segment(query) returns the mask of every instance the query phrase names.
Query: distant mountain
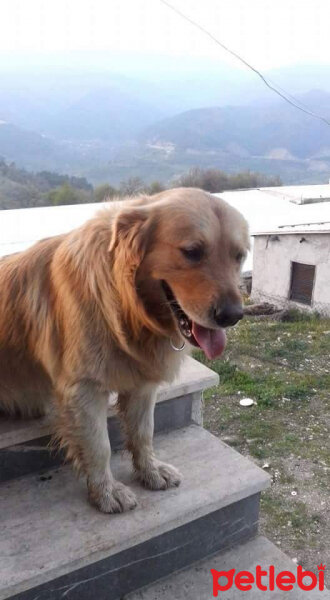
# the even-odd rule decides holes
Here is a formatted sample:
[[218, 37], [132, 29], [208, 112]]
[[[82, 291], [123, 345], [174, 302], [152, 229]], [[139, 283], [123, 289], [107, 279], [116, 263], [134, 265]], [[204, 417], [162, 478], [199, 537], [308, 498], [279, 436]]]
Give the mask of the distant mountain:
[[292, 94], [298, 95], [307, 93], [311, 90], [323, 90], [326, 92], [330, 92], [330, 65], [314, 64], [303, 64], [272, 69], [265, 73], [266, 77], [280, 86], [288, 92]]
[[129, 78], [115, 72], [97, 69], [93, 71], [87, 68], [78, 70], [50, 67], [47, 71], [45, 68], [14, 73], [0, 71], [1, 86], [0, 91], [0, 120], [58, 139], [70, 139], [89, 140], [102, 139], [117, 143], [132, 137], [140, 126], [144, 127], [156, 120], [174, 113], [175, 109], [164, 108], [168, 101], [162, 101], [162, 92], [151, 82], [141, 81], [133, 77]]
[[37, 133], [22, 128], [4, 121], [0, 121], [0, 156], [4, 156], [7, 160], [18, 161], [24, 161], [28, 159], [32, 161], [47, 156], [49, 159], [56, 154], [59, 150], [56, 144], [51, 140]]
[[0, 120], [0, 156], [8, 162], [14, 162], [19, 166], [33, 171], [48, 170], [80, 175], [83, 170], [93, 165], [97, 165], [102, 160], [106, 160], [108, 156], [111, 156], [111, 152], [106, 144], [96, 143], [90, 142], [86, 144], [67, 142], [60, 140], [55, 140], [49, 137]]
[[40, 97], [35, 92], [29, 91], [24, 87], [17, 87], [6, 89], [5, 82], [1, 81], [0, 98], [0, 119], [9, 123], [13, 123], [18, 126], [37, 131], [41, 129], [40, 125], [47, 117], [47, 109], [43, 104]]
[[[95, 184], [109, 181], [115, 185], [132, 176], [141, 177], [148, 182], [157, 179], [166, 182], [194, 166], [207, 167], [212, 166], [231, 172], [248, 169], [281, 176], [286, 183], [325, 181], [330, 175], [330, 127], [304, 114], [285, 103], [264, 86], [258, 77], [249, 71], [235, 69], [216, 62], [211, 63], [149, 60], [140, 68], [129, 59], [124, 70], [120, 71], [121, 65], [105, 57], [98, 67], [92, 68], [42, 68], [29, 72], [1, 72], [0, 107], [0, 155], [22, 167], [35, 171], [46, 170], [85, 176]], [[330, 118], [330, 67], [283, 68], [268, 74], [290, 93], [304, 92], [298, 98], [316, 112]], [[324, 91], [316, 89], [318, 77]]]
[[66, 109], [57, 113], [48, 123], [47, 132], [58, 138], [85, 140], [97, 139], [110, 141], [117, 144], [134, 137], [137, 131], [158, 119], [163, 114], [158, 108], [138, 99], [133, 95], [122, 91], [116, 87], [94, 90], [85, 95]]
[[14, 161], [18, 166], [34, 171], [47, 170], [73, 174], [78, 176], [90, 167], [98, 165], [102, 161], [106, 162], [111, 157], [111, 144], [101, 140], [89, 140], [85, 142], [74, 140], [68, 141], [54, 138], [31, 131], [10, 123], [0, 120], [0, 156], [8, 162]]
[[[162, 120], [148, 128], [139, 137], [139, 141], [150, 145], [172, 144], [175, 148], [207, 151], [220, 150], [241, 156], [264, 156], [280, 158], [294, 158], [303, 159], [322, 154], [325, 149], [330, 148], [330, 126], [303, 113], [282, 101], [271, 104], [254, 106], [237, 106], [206, 108], [187, 111], [173, 117]], [[322, 114], [330, 120], [330, 93], [315, 90], [299, 97], [299, 100], [312, 110]]]
[[[0, 56], [0, 119], [24, 128], [59, 139], [88, 140], [100, 139], [117, 144], [133, 138], [137, 131], [162, 118], [171, 117], [182, 112], [202, 108], [234, 106], [260, 106], [273, 105], [276, 97], [253, 72], [216, 60], [181, 57], [113, 55], [102, 53], [57, 56], [58, 64], [54, 63], [55, 57], [39, 57], [39, 63], [30, 63], [23, 57], [21, 66], [8, 66], [8, 60]], [[301, 94], [317, 88], [330, 93], [330, 66], [314, 65], [301, 65], [264, 72], [266, 76], [292, 94]]]

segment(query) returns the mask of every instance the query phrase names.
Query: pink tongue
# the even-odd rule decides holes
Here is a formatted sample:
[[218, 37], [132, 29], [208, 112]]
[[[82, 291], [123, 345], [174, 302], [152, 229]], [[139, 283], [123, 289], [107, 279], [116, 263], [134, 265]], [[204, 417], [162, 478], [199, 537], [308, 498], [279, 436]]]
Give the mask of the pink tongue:
[[226, 333], [224, 329], [219, 329], [215, 330], [206, 328], [193, 322], [192, 325], [192, 332], [196, 340], [205, 353], [208, 359], [213, 359], [221, 355], [225, 349], [226, 343]]

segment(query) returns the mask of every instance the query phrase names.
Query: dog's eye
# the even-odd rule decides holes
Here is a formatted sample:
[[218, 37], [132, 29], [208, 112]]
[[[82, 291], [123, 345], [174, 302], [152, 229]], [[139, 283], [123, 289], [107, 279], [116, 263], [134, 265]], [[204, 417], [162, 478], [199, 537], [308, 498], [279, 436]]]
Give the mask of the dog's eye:
[[241, 263], [243, 261], [244, 257], [244, 253], [242, 252], [238, 252], [235, 257], [236, 261], [239, 263]]
[[186, 258], [192, 262], [198, 262], [203, 258], [204, 254], [204, 248], [201, 246], [191, 246], [193, 247], [183, 248], [180, 249], [185, 258]]

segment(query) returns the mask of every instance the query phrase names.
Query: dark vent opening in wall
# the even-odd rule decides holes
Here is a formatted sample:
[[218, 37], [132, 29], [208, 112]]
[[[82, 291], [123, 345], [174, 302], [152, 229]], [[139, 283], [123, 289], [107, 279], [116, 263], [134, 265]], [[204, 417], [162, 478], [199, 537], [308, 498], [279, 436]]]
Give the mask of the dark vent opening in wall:
[[290, 295], [290, 299], [307, 305], [311, 305], [312, 301], [312, 295], [314, 283], [315, 273], [315, 266], [296, 262], [292, 262], [291, 279]]

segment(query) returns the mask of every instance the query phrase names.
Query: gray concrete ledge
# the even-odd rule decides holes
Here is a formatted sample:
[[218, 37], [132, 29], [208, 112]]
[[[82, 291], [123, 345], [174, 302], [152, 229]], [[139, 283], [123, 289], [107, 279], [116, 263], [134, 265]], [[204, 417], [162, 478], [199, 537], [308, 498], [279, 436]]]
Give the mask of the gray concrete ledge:
[[[171, 384], [165, 384], [159, 387], [157, 402], [162, 402], [174, 398], [202, 391], [217, 384], [219, 380], [218, 375], [208, 368], [190, 357], [186, 357], [178, 378]], [[26, 420], [12, 419], [0, 415], [0, 449], [19, 444], [43, 437], [51, 434], [51, 430], [46, 418]], [[115, 415], [115, 410], [114, 406], [116, 399], [115, 395], [110, 398], [108, 416], [111, 417]]]
[[[222, 571], [236, 570], [236, 574], [240, 571], [248, 571], [255, 574], [257, 565], [269, 570], [270, 565], [274, 565], [276, 574], [282, 571], [289, 571], [296, 576], [297, 570], [297, 565], [266, 538], [260, 536], [233, 549], [214, 555], [153, 585], [140, 591], [127, 595], [123, 600], [210, 600], [213, 596], [211, 569]], [[291, 600], [330, 600], [330, 594], [328, 590], [321, 591], [317, 589], [309, 591], [303, 591], [296, 584], [291, 591], [282, 591], [275, 587], [274, 591], [258, 589], [254, 584], [251, 590], [239, 591], [234, 584], [230, 590], [218, 592], [218, 600], [254, 600], [258, 598], [262, 600], [281, 600], [287, 598]], [[265, 576], [261, 582], [269, 588]], [[305, 584], [310, 583], [306, 576]], [[225, 578], [221, 580], [225, 585]]]
[[[0, 449], [0, 482], [7, 481], [33, 473], [38, 473], [42, 478], [44, 471], [61, 466], [65, 461], [64, 452], [51, 450], [50, 443], [50, 435], [45, 437], [28, 441], [24, 443]], [[189, 425], [193, 422], [201, 425], [202, 401], [202, 392], [195, 393], [166, 400], [157, 403], [154, 416], [155, 428], [155, 434], [171, 431]], [[125, 443], [124, 433], [118, 418], [111, 415], [108, 419], [108, 431], [112, 450], [117, 451], [123, 448]]]
[[[183, 473], [183, 481], [180, 487], [162, 492], [151, 492], [142, 488], [133, 479], [130, 458], [125, 454], [119, 453], [113, 457], [112, 468], [116, 478], [132, 487], [136, 492], [139, 505], [134, 511], [120, 515], [104, 515], [89, 506], [86, 499], [85, 481], [75, 479], [69, 466], [51, 472], [51, 479], [40, 481], [40, 477], [30, 476], [0, 485], [0, 511], [2, 522], [0, 545], [0, 599], [8, 598], [29, 589], [34, 588], [129, 549], [147, 542], [226, 507], [229, 513], [233, 504], [255, 496], [269, 485], [269, 477], [261, 469], [200, 427], [192, 426], [157, 436], [155, 440], [156, 451], [159, 458], [175, 465]], [[213, 536], [219, 537], [215, 527]]]
[[122, 600], [123, 595], [140, 588], [191, 564], [200, 559], [219, 550], [245, 541], [256, 535], [258, 526], [259, 494], [254, 495], [167, 532], [106, 558], [11, 597], [11, 600], [63, 600], [67, 597], [71, 600]]

